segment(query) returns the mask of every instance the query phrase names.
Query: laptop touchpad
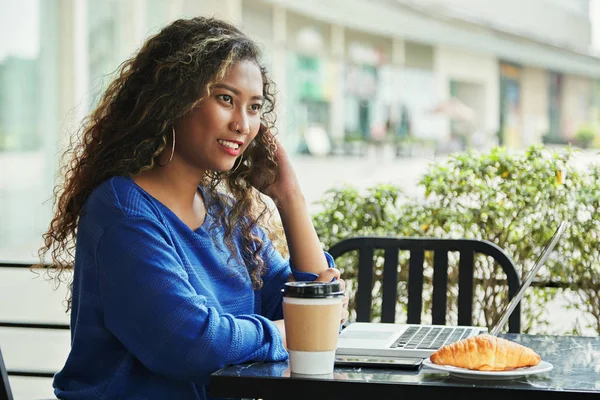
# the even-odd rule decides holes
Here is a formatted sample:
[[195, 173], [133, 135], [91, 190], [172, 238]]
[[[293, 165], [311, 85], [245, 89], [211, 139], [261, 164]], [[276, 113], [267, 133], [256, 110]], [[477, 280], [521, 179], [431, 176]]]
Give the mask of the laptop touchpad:
[[349, 339], [359, 339], [382, 340], [386, 340], [396, 333], [394, 332], [388, 332], [382, 331], [378, 332], [374, 331], [349, 331], [343, 332], [342, 337]]

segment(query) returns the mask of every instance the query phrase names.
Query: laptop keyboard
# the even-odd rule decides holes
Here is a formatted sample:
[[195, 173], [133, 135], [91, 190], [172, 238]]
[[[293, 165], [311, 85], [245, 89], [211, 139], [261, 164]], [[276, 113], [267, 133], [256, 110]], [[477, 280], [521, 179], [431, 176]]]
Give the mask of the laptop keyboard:
[[468, 328], [442, 327], [425, 327], [411, 326], [389, 347], [393, 348], [416, 349], [424, 349], [435, 350], [446, 344], [455, 342], [467, 337], [471, 334], [472, 329]]

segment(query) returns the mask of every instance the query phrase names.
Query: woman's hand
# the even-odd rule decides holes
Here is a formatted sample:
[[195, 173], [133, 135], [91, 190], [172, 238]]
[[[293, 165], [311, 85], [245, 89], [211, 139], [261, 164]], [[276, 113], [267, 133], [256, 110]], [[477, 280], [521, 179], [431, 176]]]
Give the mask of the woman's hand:
[[342, 285], [342, 289], [344, 292], [344, 297], [342, 303], [341, 325], [345, 324], [348, 319], [349, 315], [348, 306], [349, 300], [349, 296], [345, 289], [345, 281], [341, 279], [340, 280], [340, 281]]
[[265, 188], [264, 187], [263, 177], [260, 176], [260, 171], [256, 171], [257, 173], [252, 176], [252, 183], [256, 188], [260, 188], [261, 192], [270, 197], [278, 207], [285, 202], [298, 196], [302, 196], [299, 184], [288, 155], [284, 148], [277, 139], [268, 130], [263, 135], [268, 136], [268, 140], [273, 142], [276, 148], [275, 159], [277, 166], [277, 173], [274, 182]]
[[284, 319], [280, 319], [282, 320], [277, 320], [273, 321], [276, 326], [281, 334], [283, 346], [287, 349], [287, 343], [286, 336]]
[[315, 280], [317, 282], [331, 282], [331, 281], [339, 279], [341, 275], [339, 270], [335, 268], [327, 268], [325, 271], [321, 272]]
[[330, 282], [335, 279], [339, 281], [341, 285], [341, 289], [344, 293], [344, 297], [342, 303], [341, 324], [343, 325], [347, 320], [349, 316], [348, 305], [349, 297], [345, 290], [345, 281], [342, 279], [340, 279], [340, 271], [335, 268], [329, 268], [317, 276], [319, 277], [314, 281], [326, 282]]

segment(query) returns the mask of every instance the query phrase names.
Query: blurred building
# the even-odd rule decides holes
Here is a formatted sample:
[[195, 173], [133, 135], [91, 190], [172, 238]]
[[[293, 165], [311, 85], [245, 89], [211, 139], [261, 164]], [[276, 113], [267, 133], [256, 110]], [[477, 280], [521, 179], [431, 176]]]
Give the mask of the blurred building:
[[[510, 0], [491, 3], [474, 0], [398, 0], [260, 1], [246, 0], [240, 2], [242, 27], [250, 34], [265, 45], [279, 65], [273, 65], [276, 71], [286, 70], [286, 77], [279, 76], [278, 83], [284, 82], [286, 132], [300, 139], [311, 125], [322, 125], [331, 138], [361, 138], [375, 140], [385, 135], [401, 136], [407, 133], [417, 138], [430, 138], [442, 143], [456, 134], [466, 134], [469, 144], [484, 146], [497, 140], [508, 146], [517, 148], [542, 141], [561, 142], [572, 139], [580, 128], [598, 123], [598, 80], [600, 76], [600, 58], [592, 50], [589, 0]], [[431, 112], [450, 98], [456, 98], [475, 112], [471, 118]], [[401, 122], [404, 113], [409, 127]]]
[[[592, 50], [589, 0], [513, 0], [491, 3], [474, 0], [326, 0], [244, 0], [164, 1], [150, 0], [91, 2], [79, 0], [79, 7], [87, 7], [88, 75], [93, 93], [97, 93], [104, 87], [98, 80], [114, 68], [153, 30], [176, 18], [202, 14], [220, 16], [236, 23], [263, 45], [266, 60], [280, 89], [279, 126], [287, 143], [300, 150], [307, 143], [318, 147], [320, 134], [332, 141], [368, 141], [408, 137], [433, 140], [443, 144], [462, 134], [471, 146], [486, 146], [497, 142], [516, 148], [545, 140], [558, 143], [573, 139], [580, 128], [598, 124], [600, 60]], [[435, 109], [453, 97], [473, 111], [468, 118], [452, 112], [434, 113]]]
[[0, 241], [15, 255], [36, 247], [23, 237], [39, 240], [51, 213], [51, 196], [61, 147], [76, 132], [84, 115], [88, 114], [122, 62], [134, 53], [148, 36], [175, 19], [204, 15], [222, 17], [235, 23], [263, 46], [266, 62], [278, 86], [278, 128], [288, 149], [324, 155], [341, 143], [346, 152], [355, 143], [393, 141], [429, 141], [446, 150], [458, 149], [464, 144], [481, 148], [499, 142], [516, 149], [539, 141], [562, 142], [573, 139], [578, 130], [588, 125], [598, 128], [600, 111], [600, 57], [591, 50], [590, 0], [507, 0], [492, 2], [473, 0], [108, 0], [23, 0], [2, 3], [0, 45], [0, 217], [5, 223], [0, 229]]
[[[55, 26], [62, 53], [59, 70], [72, 72], [61, 76], [61, 85], [71, 89], [60, 96], [63, 111], [76, 108], [78, 117], [84, 115], [95, 103], [119, 64], [133, 53], [148, 35], [175, 18], [199, 15], [213, 15], [231, 20], [259, 42], [265, 50], [265, 61], [271, 69], [280, 90], [279, 127], [287, 143], [297, 148], [324, 135], [332, 141], [358, 141], [408, 137], [446, 142], [456, 135], [463, 135], [472, 146], [486, 146], [498, 141], [510, 147], [522, 147], [545, 139], [554, 143], [572, 139], [581, 127], [598, 123], [600, 59], [591, 49], [590, 0], [507, 0], [491, 3], [474, 0], [189, 0], [108, 0], [100, 2], [85, 0], [50, 0], [43, 2], [45, 9], [55, 8], [56, 18], [65, 22]], [[434, 109], [453, 97], [472, 110], [468, 118], [451, 112], [433, 113]], [[11, 68], [6, 60], [1, 68], [4, 72]]]

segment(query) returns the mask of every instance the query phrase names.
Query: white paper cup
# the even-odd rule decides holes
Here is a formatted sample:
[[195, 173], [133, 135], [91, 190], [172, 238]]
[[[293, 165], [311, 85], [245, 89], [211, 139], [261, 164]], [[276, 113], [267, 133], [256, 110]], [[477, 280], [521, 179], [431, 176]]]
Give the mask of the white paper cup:
[[[291, 282], [295, 287], [290, 288], [286, 286], [283, 305], [287, 345], [289, 354], [290, 372], [299, 374], [318, 375], [333, 373], [334, 363], [340, 324], [343, 293], [339, 291], [339, 282], [324, 283], [320, 282]], [[306, 285], [298, 292], [296, 286]]]

